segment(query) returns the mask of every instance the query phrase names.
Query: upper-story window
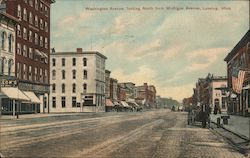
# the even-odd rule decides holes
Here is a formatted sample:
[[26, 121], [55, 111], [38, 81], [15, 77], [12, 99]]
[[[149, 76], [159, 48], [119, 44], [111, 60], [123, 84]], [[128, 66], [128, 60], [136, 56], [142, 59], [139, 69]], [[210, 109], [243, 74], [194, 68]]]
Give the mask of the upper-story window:
[[72, 66], [76, 66], [76, 58], [72, 58]]
[[25, 4], [26, 3], [27, 3], [28, 0], [23, 0]]
[[33, 7], [33, 0], [29, 0], [29, 5]]
[[83, 92], [86, 92], [87, 90], [87, 84], [85, 82], [83, 85]]
[[62, 93], [65, 93], [65, 84], [62, 84]]
[[35, 26], [38, 27], [38, 17], [39, 16], [35, 15]]
[[30, 29], [29, 34], [29, 42], [33, 42], [33, 40], [32, 31]]
[[26, 8], [24, 8], [23, 13], [23, 18], [26, 22], [27, 20], [27, 12]]
[[23, 79], [25, 79], [26, 81], [27, 77], [27, 71], [26, 64], [23, 64]]
[[56, 78], [56, 70], [52, 70], [52, 80], [55, 80]]
[[5, 70], [4, 66], [5, 66], [4, 62], [5, 62], [3, 58], [0, 58], [0, 74], [4, 74], [4, 68]]
[[39, 70], [40, 73], [40, 77], [39, 75], [40, 79], [40, 82], [43, 82], [43, 71], [40, 67], [40, 72]]
[[17, 43], [17, 54], [21, 55], [21, 44], [19, 43]]
[[35, 44], [38, 45], [38, 35], [39, 34], [35, 33]]
[[5, 31], [4, 30], [1, 34], [1, 48], [4, 49], [5, 49], [6, 45], [5, 47], [6, 40], [6, 37], [7, 35]]
[[27, 46], [25, 45], [23, 45], [23, 56], [27, 57]]
[[62, 58], [62, 66], [65, 66], [65, 58]]
[[17, 25], [17, 34], [20, 38], [21, 36], [21, 26], [19, 25]]
[[29, 23], [32, 24], [33, 24], [33, 17], [32, 12], [29, 12]]
[[72, 79], [76, 79], [76, 70], [72, 70]]
[[52, 66], [56, 66], [56, 59], [54, 57], [52, 60]]
[[62, 79], [65, 79], [65, 70], [62, 70]]
[[44, 37], [40, 36], [40, 46], [43, 47], [43, 38]]
[[72, 93], [76, 93], [76, 84], [74, 82], [72, 85]]
[[40, 29], [43, 30], [44, 26], [43, 21], [44, 20], [40, 19]]
[[83, 79], [87, 79], [87, 70], [84, 70], [83, 73]]
[[43, 3], [40, 3], [40, 11], [43, 12]]
[[29, 48], [29, 58], [32, 59], [33, 59], [33, 49], [31, 48]]
[[48, 83], [48, 70], [46, 69], [45, 68], [44, 73], [45, 83]]
[[46, 49], [48, 49], [48, 39], [49, 38], [45, 37], [45, 43], [44, 44]]
[[9, 59], [8, 64], [8, 76], [11, 76], [12, 70], [12, 65], [14, 64], [12, 59]]
[[29, 66], [28, 79], [28, 80], [32, 80], [32, 68], [33, 67]]
[[55, 93], [56, 89], [56, 84], [54, 82], [52, 85], [52, 93]]
[[45, 31], [48, 32], [48, 24], [45, 20]]
[[35, 0], [35, 9], [38, 10], [38, 2], [39, 1]]
[[27, 30], [24, 26], [23, 31], [23, 39], [27, 40]]
[[49, 15], [47, 6], [44, 6], [45, 17], [46, 15], [48, 18], [48, 14]]
[[17, 17], [21, 18], [22, 17], [21, 14], [21, 7], [22, 6], [18, 5], [17, 10]]
[[13, 43], [14, 39], [12, 34], [9, 34], [8, 41], [8, 43], [9, 47], [8, 45], [9, 50], [7, 51], [12, 52], [13, 52]]
[[87, 58], [83, 58], [83, 66], [87, 66]]
[[34, 81], [38, 81], [38, 76], [37, 78], [38, 72], [38, 70], [36, 66], [35, 69]]

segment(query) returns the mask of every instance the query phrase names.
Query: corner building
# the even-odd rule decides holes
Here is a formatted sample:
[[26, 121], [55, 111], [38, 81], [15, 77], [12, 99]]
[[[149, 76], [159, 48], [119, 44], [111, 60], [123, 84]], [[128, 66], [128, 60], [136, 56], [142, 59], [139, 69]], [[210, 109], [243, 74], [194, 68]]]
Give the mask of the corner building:
[[33, 94], [34, 99], [39, 99], [40, 103], [35, 109], [35, 111], [28, 108], [26, 104], [21, 104], [21, 112], [26, 113], [40, 112], [44, 112], [47, 107], [48, 103], [49, 91], [49, 76], [50, 68], [49, 64], [50, 58], [50, 8], [51, 4], [55, 2], [54, 0], [4, 0], [1, 4], [1, 11], [5, 12], [11, 15], [19, 20], [17, 25], [16, 32], [15, 71], [15, 75], [18, 81], [18, 88], [22, 91], [27, 91]]

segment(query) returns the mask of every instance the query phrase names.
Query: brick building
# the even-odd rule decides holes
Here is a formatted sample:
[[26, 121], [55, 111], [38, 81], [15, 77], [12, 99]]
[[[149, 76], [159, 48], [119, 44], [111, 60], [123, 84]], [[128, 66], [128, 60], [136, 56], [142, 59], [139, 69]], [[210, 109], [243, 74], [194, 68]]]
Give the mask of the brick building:
[[[16, 39], [15, 70], [16, 68], [15, 75], [19, 81], [19, 89], [24, 91], [28, 91], [36, 96], [40, 99], [40, 103], [38, 107], [36, 112], [46, 112], [44, 111], [48, 104], [49, 88], [49, 79], [50, 39], [50, 8], [51, 4], [55, 2], [54, 0], [4, 0], [1, 5], [1, 11], [5, 12], [13, 16], [19, 20], [16, 31]], [[22, 107], [24, 112], [27, 111], [25, 104], [23, 104]]]
[[[249, 115], [250, 111], [250, 49], [250, 30], [247, 31], [247, 32], [235, 46], [228, 54], [224, 59], [227, 63], [227, 71], [228, 81], [227, 79], [229, 89], [231, 94], [229, 98], [229, 109], [231, 113], [236, 114], [245, 115]], [[245, 74], [242, 90], [240, 94], [236, 93], [232, 90], [232, 76], [233, 68], [241, 69], [242, 70], [246, 71], [246, 76]]]
[[144, 100], [146, 105], [149, 105], [151, 107], [155, 107], [156, 103], [156, 90], [154, 86], [153, 85], [149, 85], [146, 83], [145, 82], [142, 86], [138, 86], [136, 87], [137, 89], [137, 95], [136, 100]]

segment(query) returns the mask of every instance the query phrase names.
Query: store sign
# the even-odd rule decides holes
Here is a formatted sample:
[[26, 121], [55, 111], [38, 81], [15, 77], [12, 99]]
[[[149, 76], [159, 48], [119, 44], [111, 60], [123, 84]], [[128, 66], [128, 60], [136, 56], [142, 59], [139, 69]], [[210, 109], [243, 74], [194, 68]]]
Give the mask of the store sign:
[[37, 85], [29, 83], [22, 83], [24, 82], [18, 84], [20, 85], [18, 86], [21, 90], [28, 91], [32, 91], [36, 93], [49, 93], [49, 86], [45, 85]]
[[18, 84], [17, 80], [5, 79], [1, 79], [1, 87], [16, 87]]

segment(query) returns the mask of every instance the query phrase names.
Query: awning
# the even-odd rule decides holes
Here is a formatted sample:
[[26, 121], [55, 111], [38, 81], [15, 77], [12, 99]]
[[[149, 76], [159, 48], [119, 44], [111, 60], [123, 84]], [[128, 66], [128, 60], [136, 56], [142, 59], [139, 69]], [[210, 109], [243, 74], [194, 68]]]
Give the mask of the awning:
[[245, 90], [250, 89], [250, 85], [248, 85], [242, 88], [243, 89]]
[[14, 100], [29, 101], [31, 100], [20, 90], [16, 87], [4, 87], [2, 88], [1, 89], [2, 93], [8, 97], [9, 98]]
[[121, 101], [122, 106], [125, 107], [130, 107], [125, 101]]
[[110, 99], [106, 99], [106, 106], [113, 107], [114, 105]]
[[35, 92], [27, 91], [23, 91], [23, 92], [29, 99], [30, 97], [30, 101], [33, 103], [38, 103], [39, 105], [40, 101], [39, 98], [33, 93]]

